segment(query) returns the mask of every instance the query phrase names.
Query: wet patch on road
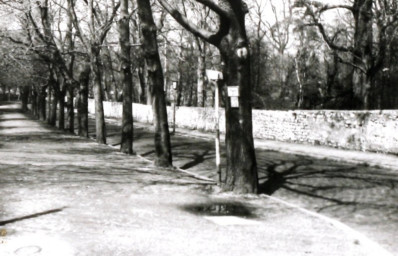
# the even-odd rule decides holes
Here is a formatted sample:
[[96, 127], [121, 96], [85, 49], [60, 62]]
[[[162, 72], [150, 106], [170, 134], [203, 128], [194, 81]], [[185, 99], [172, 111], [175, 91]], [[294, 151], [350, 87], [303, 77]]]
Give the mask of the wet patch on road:
[[204, 216], [231, 216], [247, 218], [254, 218], [258, 217], [254, 214], [254, 210], [253, 208], [238, 202], [224, 201], [218, 201], [214, 202], [193, 204], [182, 206], [182, 209], [186, 211], [197, 215]]

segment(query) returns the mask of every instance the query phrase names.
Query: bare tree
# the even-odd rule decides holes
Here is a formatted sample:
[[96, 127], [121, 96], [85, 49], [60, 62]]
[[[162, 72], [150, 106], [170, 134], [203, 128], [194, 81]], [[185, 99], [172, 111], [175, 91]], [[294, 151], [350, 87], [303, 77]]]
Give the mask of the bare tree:
[[[227, 166], [224, 180], [222, 186], [224, 190], [233, 191], [239, 193], [256, 193], [258, 188], [258, 180], [256, 159], [253, 142], [252, 125], [252, 118], [250, 72], [250, 55], [249, 51], [245, 25], [245, 16], [248, 12], [247, 4], [240, 0], [221, 0], [217, 1], [209, 0], [195, 0], [213, 11], [219, 18], [219, 27], [216, 32], [210, 31], [199, 27], [194, 24], [175, 7], [165, 0], [158, 0], [161, 4], [174, 18], [178, 22], [186, 29], [195, 35], [218, 48], [224, 63], [224, 78], [225, 82], [222, 89], [224, 90], [226, 113], [226, 144]], [[227, 95], [227, 85], [237, 85], [239, 89], [239, 108], [233, 108]]]
[[130, 18], [128, 10], [129, 4], [129, 0], [121, 0], [120, 17], [118, 22], [119, 32], [120, 55], [121, 61], [121, 79], [123, 86], [123, 102], [122, 123], [121, 146], [120, 150], [124, 153], [131, 154], [133, 153], [133, 139], [132, 98], [132, 79], [130, 55], [130, 37], [129, 18]]
[[[325, 42], [330, 48], [339, 53], [350, 53], [351, 59], [340, 58], [340, 61], [352, 66], [354, 69], [352, 76], [352, 100], [357, 101], [357, 108], [369, 109], [372, 105], [371, 95], [374, 90], [374, 80], [376, 75], [382, 68], [384, 59], [396, 34], [396, 26], [398, 22], [398, 11], [396, 2], [388, 0], [355, 0], [350, 4], [332, 5], [324, 4], [318, 1], [298, 0], [296, 6], [305, 8], [305, 15], [309, 17], [310, 21], [305, 25], [317, 27]], [[335, 41], [336, 35], [330, 35], [322, 22], [321, 14], [333, 9], [343, 9], [348, 11], [352, 15], [353, 25], [353, 37], [351, 45], [348, 46], [339, 44]], [[377, 36], [375, 36], [375, 24], [377, 28]], [[335, 32], [340, 34], [340, 31]]]
[[[104, 112], [103, 105], [103, 90], [101, 82], [101, 68], [100, 70], [101, 62], [100, 57], [101, 47], [110, 29], [117, 14], [117, 11], [120, 6], [120, 2], [116, 3], [112, 0], [110, 4], [106, 2], [106, 8], [105, 13], [101, 13], [101, 11], [94, 0], [87, 0], [86, 2], [88, 10], [88, 22], [89, 34], [87, 37], [78, 21], [79, 20], [76, 11], [74, 0], [67, 0], [71, 2], [73, 18], [73, 23], [78, 35], [88, 54], [90, 62], [91, 76], [94, 86], [95, 109], [96, 119], [96, 141], [99, 143], [106, 144], [106, 133]], [[108, 13], [108, 8], [111, 11]]]
[[157, 29], [153, 18], [151, 6], [149, 0], [137, 0], [138, 6], [138, 14], [140, 21], [140, 26], [142, 34], [142, 46], [146, 63], [148, 76], [147, 86], [148, 86], [152, 102], [152, 106], [154, 118], [155, 134], [155, 165], [165, 167], [172, 166], [172, 157], [169, 131], [165, 98], [164, 89], [164, 80], [158, 48], [156, 33]]

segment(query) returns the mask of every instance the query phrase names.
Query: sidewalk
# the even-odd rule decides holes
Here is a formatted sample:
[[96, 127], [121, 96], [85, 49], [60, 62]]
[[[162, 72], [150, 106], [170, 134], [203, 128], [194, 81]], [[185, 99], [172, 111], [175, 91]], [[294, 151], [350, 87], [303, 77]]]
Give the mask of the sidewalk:
[[[314, 173], [323, 162], [316, 160], [266, 151], [258, 155], [260, 169], [263, 174], [265, 166], [282, 173], [295, 169], [285, 176], [286, 182], [273, 193], [277, 197], [261, 196], [238, 196], [208, 192], [212, 186], [208, 183], [181, 172], [156, 168], [150, 162], [138, 157], [121, 154], [111, 147], [97, 144], [92, 141], [63, 133], [40, 122], [31, 120], [16, 110], [17, 105], [0, 105], [0, 255], [315, 255], [390, 255], [378, 245], [340, 222], [304, 209], [280, 200], [291, 197], [286, 187], [295, 189], [298, 184], [291, 184], [309, 169], [313, 171], [304, 178], [318, 181], [310, 183], [319, 188], [323, 178], [317, 174], [328, 173], [327, 168], [334, 169], [344, 167], [352, 173], [357, 173], [352, 167], [328, 161], [318, 172]], [[214, 178], [212, 142], [178, 135], [173, 137], [173, 147], [175, 164], [199, 175]], [[152, 134], [147, 129], [136, 127], [134, 149], [148, 159], [153, 153], [150, 143]], [[384, 219], [379, 220], [389, 225], [389, 230], [381, 228], [370, 218], [369, 223], [389, 238], [383, 246], [387, 248], [389, 242], [396, 240], [393, 233], [395, 222]], [[295, 194], [299, 200], [295, 204], [301, 200], [313, 207], [323, 207], [322, 201], [312, 201], [304, 194]], [[117, 126], [108, 125], [109, 143], [117, 144]], [[382, 196], [390, 200], [396, 199], [394, 191], [384, 192]], [[362, 198], [350, 193], [351, 200], [358, 201], [357, 207], [362, 208]], [[222, 210], [234, 212], [233, 216], [220, 216]], [[391, 185], [397, 182], [391, 173]], [[379, 178], [379, 170], [373, 170], [375, 176]], [[385, 187], [380, 183], [376, 182], [375, 187]], [[378, 194], [373, 199], [365, 195], [369, 200], [377, 200]], [[343, 209], [351, 205], [340, 204]], [[380, 174], [385, 175], [389, 172], [385, 170]], [[345, 213], [350, 215], [351, 209]]]

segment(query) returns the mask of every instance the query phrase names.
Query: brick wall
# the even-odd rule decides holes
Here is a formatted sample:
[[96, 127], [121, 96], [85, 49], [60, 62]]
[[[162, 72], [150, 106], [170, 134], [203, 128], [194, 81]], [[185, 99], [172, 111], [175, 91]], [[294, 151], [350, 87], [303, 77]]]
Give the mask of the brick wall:
[[[282, 111], [253, 110], [253, 133], [255, 138], [319, 145], [324, 145], [338, 148], [398, 154], [398, 110], [368, 111], [358, 111], [308, 110]], [[214, 131], [215, 125], [214, 108], [176, 107], [176, 126], [186, 128], [207, 131]], [[152, 123], [152, 111], [151, 106], [139, 104], [133, 104], [133, 115], [135, 120], [148, 123]], [[113, 117], [120, 118], [122, 111], [121, 103], [111, 102], [104, 102], [104, 109], [106, 117]], [[220, 108], [220, 128], [221, 132], [225, 132], [225, 127], [224, 110]], [[168, 113], [169, 123], [172, 124], [172, 108], [168, 106]], [[94, 113], [94, 101], [90, 99], [89, 106], [90, 113]]]

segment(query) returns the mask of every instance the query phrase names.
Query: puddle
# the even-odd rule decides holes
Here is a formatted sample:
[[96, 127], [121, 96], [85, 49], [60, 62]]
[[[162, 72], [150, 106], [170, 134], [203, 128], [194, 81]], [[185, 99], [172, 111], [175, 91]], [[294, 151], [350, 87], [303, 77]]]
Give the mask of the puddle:
[[184, 210], [194, 214], [205, 216], [232, 216], [248, 218], [254, 218], [257, 216], [253, 212], [253, 208], [247, 206], [241, 203], [235, 202], [227, 202], [213, 202], [187, 205], [182, 207]]

